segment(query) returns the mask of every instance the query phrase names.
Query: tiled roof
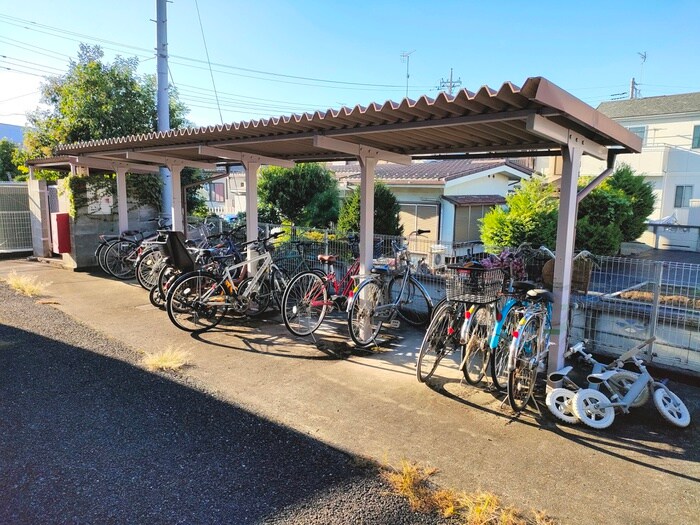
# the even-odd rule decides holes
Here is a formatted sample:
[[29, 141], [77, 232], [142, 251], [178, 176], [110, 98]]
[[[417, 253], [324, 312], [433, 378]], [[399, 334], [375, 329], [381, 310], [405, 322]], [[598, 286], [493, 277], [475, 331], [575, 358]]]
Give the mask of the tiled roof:
[[443, 199], [454, 204], [454, 205], [458, 207], [478, 205], [499, 205], [507, 203], [505, 197], [498, 195], [452, 195], [450, 196], [443, 196]]
[[[377, 164], [375, 171], [375, 179], [399, 183], [404, 182], [424, 183], [429, 184], [441, 183], [496, 168], [506, 167], [514, 169], [529, 177], [533, 171], [509, 160], [499, 159], [478, 160], [459, 159], [450, 160], [413, 163], [409, 165], [401, 165], [389, 163]], [[331, 165], [327, 167], [334, 172], [339, 179], [359, 180], [360, 174], [360, 167], [358, 163], [344, 165]]]
[[602, 102], [597, 109], [602, 113], [613, 119], [619, 118], [630, 117], [674, 114], [687, 113], [700, 113], [700, 92], [684, 94], [650, 97], [626, 100]]

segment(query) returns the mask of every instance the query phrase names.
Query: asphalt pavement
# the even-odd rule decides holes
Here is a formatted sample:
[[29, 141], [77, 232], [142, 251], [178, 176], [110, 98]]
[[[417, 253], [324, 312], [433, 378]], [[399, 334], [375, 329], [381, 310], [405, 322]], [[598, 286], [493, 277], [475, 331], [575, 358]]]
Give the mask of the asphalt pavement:
[[[498, 395], [460, 382], [455, 365], [443, 367], [429, 386], [416, 382], [414, 361], [423, 332], [405, 326], [387, 333], [380, 346], [369, 353], [352, 348], [341, 316], [327, 322], [314, 339], [291, 338], [275, 312], [254, 321], [231, 321], [199, 337], [177, 330], [137, 285], [23, 260], [0, 261], [0, 278], [13, 271], [50, 283], [43, 303], [6, 295], [0, 297], [0, 459], [2, 499], [0, 522], [141, 522], [330, 523], [344, 515], [344, 523], [421, 523], [425, 517], [408, 514], [401, 500], [372, 502], [383, 489], [375, 474], [357, 466], [357, 456], [396, 466], [403, 458], [438, 467], [437, 482], [462, 491], [489, 490], [518, 508], [543, 510], [565, 524], [696, 523], [700, 501], [700, 455], [697, 426], [700, 416], [700, 391], [693, 384], [674, 381], [668, 384], [688, 405], [694, 422], [686, 430], [668, 426], [650, 404], [619, 418], [604, 432], [561, 424], [533, 408], [514, 418]], [[147, 372], [137, 364], [144, 350], [171, 347], [191, 352], [191, 365], [175, 378]]]

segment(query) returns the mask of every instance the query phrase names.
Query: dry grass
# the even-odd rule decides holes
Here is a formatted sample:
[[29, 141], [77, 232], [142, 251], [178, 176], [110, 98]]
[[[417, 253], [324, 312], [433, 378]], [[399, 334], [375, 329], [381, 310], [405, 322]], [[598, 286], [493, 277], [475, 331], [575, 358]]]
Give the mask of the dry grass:
[[389, 483], [396, 493], [406, 498], [413, 510], [423, 512], [437, 512], [443, 517], [454, 518], [456, 523], [468, 525], [556, 525], [554, 521], [543, 512], [535, 511], [529, 514], [510, 507], [505, 507], [496, 495], [488, 492], [469, 493], [437, 488], [429, 480], [438, 470], [421, 466], [403, 459], [400, 470], [386, 469], [382, 470], [382, 477]]
[[22, 294], [29, 297], [39, 296], [44, 294], [47, 288], [50, 283], [46, 283], [40, 282], [36, 276], [32, 276], [20, 275], [13, 271], [13, 272], [8, 275], [5, 280], [10, 287], [18, 293]]
[[[685, 295], [662, 295], [659, 296], [659, 303], [686, 308], [700, 309], [700, 299], [694, 299]], [[652, 302], [654, 298], [654, 294], [651, 292], [639, 291], [629, 291], [619, 294], [621, 298], [630, 300], [646, 302]]]
[[145, 354], [142, 360], [142, 364], [149, 370], [177, 371], [188, 365], [191, 354], [185, 351], [170, 348], [162, 351]]

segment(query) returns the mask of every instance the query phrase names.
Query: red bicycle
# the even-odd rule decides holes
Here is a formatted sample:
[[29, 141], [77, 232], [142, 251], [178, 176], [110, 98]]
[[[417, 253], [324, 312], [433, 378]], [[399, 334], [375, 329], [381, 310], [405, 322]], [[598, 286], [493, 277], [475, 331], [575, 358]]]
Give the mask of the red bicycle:
[[282, 298], [281, 310], [284, 323], [287, 329], [293, 334], [299, 336], [308, 336], [315, 332], [323, 321], [327, 314], [335, 309], [340, 311], [345, 310], [348, 297], [352, 292], [354, 285], [353, 276], [358, 274], [360, 265], [357, 251], [358, 245], [357, 241], [351, 238], [350, 245], [355, 259], [342, 277], [338, 279], [335, 272], [334, 265], [337, 261], [337, 255], [319, 255], [318, 260], [329, 267], [326, 275], [320, 276], [312, 271], [308, 271], [297, 274], [288, 284]]

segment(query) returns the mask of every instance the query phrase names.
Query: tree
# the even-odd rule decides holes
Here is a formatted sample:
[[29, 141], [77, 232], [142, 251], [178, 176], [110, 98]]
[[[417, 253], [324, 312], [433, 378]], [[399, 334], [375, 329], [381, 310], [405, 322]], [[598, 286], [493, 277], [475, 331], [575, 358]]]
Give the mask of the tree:
[[620, 221], [623, 242], [630, 242], [639, 238], [646, 230], [646, 225], [648, 218], [654, 210], [655, 199], [652, 185], [644, 180], [643, 176], [635, 174], [634, 170], [629, 165], [621, 164], [609, 179], [610, 186], [623, 191], [631, 203], [632, 213]]
[[[374, 215], [374, 234], [403, 235], [403, 227], [400, 223], [399, 216], [400, 206], [395, 196], [385, 184], [377, 182], [374, 189], [375, 210]], [[360, 227], [360, 189], [358, 186], [344, 202], [341, 208], [338, 220], [338, 230], [344, 232], [358, 232]]]
[[507, 247], [516, 247], [525, 242], [529, 243], [534, 246], [554, 246], [556, 237], [556, 227], [558, 208], [554, 187], [546, 182], [543, 176], [534, 176], [529, 180], [523, 181], [518, 189], [506, 197], [506, 206], [494, 208], [487, 213], [482, 220], [481, 238], [488, 249], [495, 250]]
[[282, 217], [296, 224], [320, 227], [325, 227], [336, 220], [338, 215], [338, 196], [337, 183], [331, 171], [316, 163], [303, 163], [289, 169], [271, 166], [261, 169], [258, 185], [259, 195], [262, 207], [269, 206], [277, 210]]
[[0, 142], [0, 180], [11, 180], [20, 175], [20, 171], [15, 163], [18, 148], [15, 143], [4, 138]]
[[[32, 158], [51, 155], [53, 147], [61, 143], [95, 140], [154, 131], [157, 127], [156, 86], [155, 76], [139, 76], [136, 72], [138, 65], [138, 58], [124, 58], [117, 56], [112, 64], [102, 63], [103, 53], [100, 47], [80, 44], [77, 60], [71, 60], [66, 75], [48, 77], [42, 87], [42, 101], [49, 109], [38, 109], [28, 115], [30, 127], [25, 134], [25, 146]], [[174, 91], [171, 95], [170, 116], [171, 127], [176, 128], [186, 124], [185, 115], [187, 110]]]

